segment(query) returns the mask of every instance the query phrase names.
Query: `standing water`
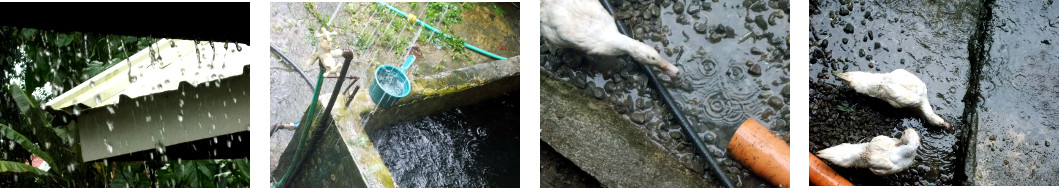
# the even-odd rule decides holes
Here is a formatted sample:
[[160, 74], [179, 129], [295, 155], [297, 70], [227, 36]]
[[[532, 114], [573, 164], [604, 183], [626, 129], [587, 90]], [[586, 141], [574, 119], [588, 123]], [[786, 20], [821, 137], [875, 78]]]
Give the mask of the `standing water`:
[[399, 95], [405, 92], [406, 88], [404, 86], [408, 79], [401, 79], [402, 77], [401, 72], [395, 69], [391, 68], [383, 68], [377, 75], [378, 82], [380, 87], [385, 91], [390, 94], [395, 95]]
[[388, 126], [369, 132], [370, 136], [396, 181], [402, 187], [517, 187], [519, 182], [518, 177], [518, 161], [519, 157], [518, 144], [518, 91], [503, 96], [466, 107], [461, 107], [418, 119]]
[[627, 0], [610, 2], [614, 9], [614, 18], [625, 24], [632, 38], [655, 48], [668, 61], [682, 70], [677, 78], [668, 77], [656, 71], [657, 75], [647, 75], [633, 62], [626, 62], [605, 57], [580, 56], [571, 50], [544, 53], [542, 44], [541, 67], [550, 77], [569, 82], [597, 99], [610, 103], [616, 112], [620, 113], [636, 125], [656, 144], [678, 159], [688, 169], [706, 178], [712, 178], [702, 156], [698, 156], [674, 119], [670, 111], [647, 81], [649, 76], [657, 76], [660, 82], [672, 93], [673, 99], [698, 135], [736, 186], [743, 187], [764, 187], [768, 184], [725, 155], [727, 141], [741, 123], [748, 118], [755, 118], [781, 138], [789, 141], [789, 49], [789, 7], [787, 1], [759, 1], [749, 0], [740, 2]]

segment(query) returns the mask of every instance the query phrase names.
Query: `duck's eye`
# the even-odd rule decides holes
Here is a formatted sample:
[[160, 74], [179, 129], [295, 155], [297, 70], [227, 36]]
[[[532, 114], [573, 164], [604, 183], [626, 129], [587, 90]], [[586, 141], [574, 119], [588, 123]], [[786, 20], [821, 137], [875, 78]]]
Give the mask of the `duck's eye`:
[[653, 60], [656, 60], [656, 58], [654, 57], [649, 57]]

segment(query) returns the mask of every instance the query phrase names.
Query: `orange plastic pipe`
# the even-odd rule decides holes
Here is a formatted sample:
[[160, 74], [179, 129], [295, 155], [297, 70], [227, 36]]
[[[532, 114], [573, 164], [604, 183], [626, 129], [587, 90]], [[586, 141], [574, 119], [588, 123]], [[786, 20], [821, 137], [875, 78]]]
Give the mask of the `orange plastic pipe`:
[[788, 144], [752, 118], [743, 122], [734, 135], [727, 147], [730, 154], [733, 158], [759, 176], [764, 178], [774, 185], [785, 187], [790, 187], [790, 170], [789, 166], [790, 157], [789, 155], [790, 149]]
[[853, 184], [843, 177], [836, 172], [830, 167], [816, 156], [811, 153], [809, 153], [810, 184], [818, 186], [853, 186]]

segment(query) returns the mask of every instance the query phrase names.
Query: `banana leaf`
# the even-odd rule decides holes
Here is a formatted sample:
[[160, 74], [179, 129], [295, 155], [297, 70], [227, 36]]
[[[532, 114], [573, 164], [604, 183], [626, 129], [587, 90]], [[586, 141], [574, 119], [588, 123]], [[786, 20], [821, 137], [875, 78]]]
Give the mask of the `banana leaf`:
[[39, 176], [48, 176], [48, 173], [35, 167], [19, 162], [5, 161], [0, 161], [0, 173], [28, 173], [33, 174]]
[[10, 126], [4, 124], [0, 124], [0, 135], [9, 140], [15, 142], [28, 151], [32, 154], [37, 156], [46, 162], [55, 166], [56, 162], [52, 159], [51, 155], [44, 151], [36, 144], [31, 141], [21, 134], [12, 129]]

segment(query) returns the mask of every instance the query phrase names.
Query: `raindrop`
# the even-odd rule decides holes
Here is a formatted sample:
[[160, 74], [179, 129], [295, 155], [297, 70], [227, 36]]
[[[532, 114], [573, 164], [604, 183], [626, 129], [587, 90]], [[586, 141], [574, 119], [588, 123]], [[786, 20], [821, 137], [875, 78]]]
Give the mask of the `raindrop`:
[[104, 138], [104, 142], [107, 148], [107, 150], [109, 153], [113, 153], [113, 148], [111, 144], [109, 144], [109, 142], [105, 139]]
[[107, 119], [106, 123], [108, 127], [109, 132], [110, 131], [113, 131], [114, 127], [114, 125], [112, 121], [108, 120]]
[[69, 171], [71, 171], [71, 172], [75, 170], [76, 168], [76, 166], [72, 163], [71, 163], [67, 165]]
[[212, 118], [212, 114], [209, 112], [207, 112], [207, 114], [208, 118]]
[[110, 114], [115, 114], [115, 111], [113, 106], [107, 106], [107, 108]]
[[145, 119], [146, 122], [151, 122], [151, 118], [152, 120], [151, 116], [146, 116]]
[[218, 143], [217, 137], [215, 137], [214, 136], [213, 141], [215, 144]]
[[50, 149], [50, 142], [45, 142], [45, 149]]
[[233, 103], [237, 103], [237, 98], [231, 98], [233, 99]]
[[159, 143], [156, 143], [156, 149], [160, 154], [164, 154], [165, 152], [165, 147], [161, 142], [157, 142]]
[[107, 159], [104, 159], [103, 163], [105, 164], [103, 164], [105, 167], [108, 166], [109, 163]]
[[75, 105], [73, 109], [73, 112], [75, 116], [80, 114], [81, 113], [79, 105]]
[[183, 116], [181, 115], [176, 116], [179, 118], [177, 118], [179, 122], [182, 122], [183, 120]]
[[179, 101], [179, 107], [183, 107], [184, 106], [184, 102], [181, 98]]
[[227, 144], [228, 148], [231, 148], [231, 142], [232, 144], [231, 140], [228, 140]]
[[135, 105], [138, 107], [140, 107], [140, 104], [138, 100], [136, 102], [135, 100]]

